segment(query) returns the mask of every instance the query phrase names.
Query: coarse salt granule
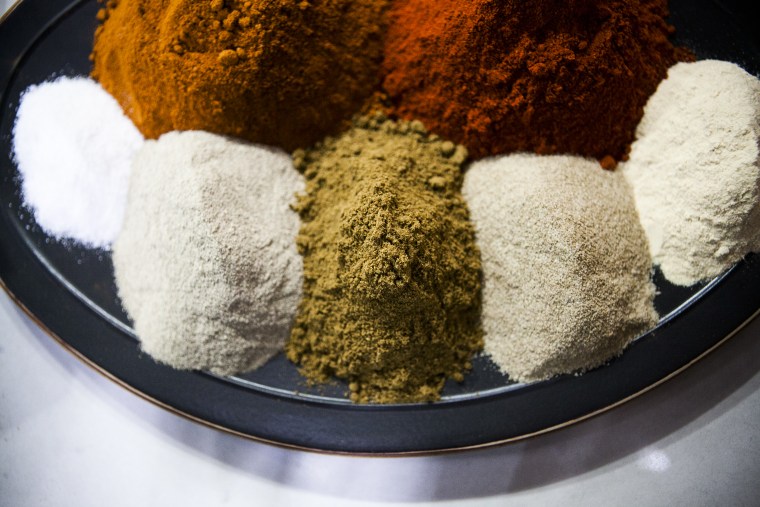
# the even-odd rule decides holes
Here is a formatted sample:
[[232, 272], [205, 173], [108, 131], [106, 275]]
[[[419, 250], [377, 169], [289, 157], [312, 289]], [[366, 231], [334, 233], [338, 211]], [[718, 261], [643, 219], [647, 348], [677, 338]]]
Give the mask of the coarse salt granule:
[[120, 230], [124, 213], [132, 157], [143, 143], [143, 137], [121, 110], [120, 106], [99, 84], [88, 78], [61, 77], [55, 80], [31, 86], [22, 95], [13, 132], [13, 153], [21, 176], [23, 201], [32, 211], [37, 222], [45, 232], [59, 239], [68, 238], [91, 247], [108, 248]]

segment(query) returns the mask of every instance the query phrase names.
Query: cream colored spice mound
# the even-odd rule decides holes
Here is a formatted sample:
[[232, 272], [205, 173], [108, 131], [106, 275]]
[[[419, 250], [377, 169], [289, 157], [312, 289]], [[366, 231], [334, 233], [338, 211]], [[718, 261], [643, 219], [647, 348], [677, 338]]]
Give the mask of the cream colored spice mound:
[[602, 170], [596, 161], [576, 157], [518, 154], [482, 160], [473, 164], [466, 174], [463, 189], [476, 230], [476, 239], [481, 250], [484, 281], [482, 323], [485, 336], [485, 352], [515, 381], [533, 381], [598, 366], [620, 353], [630, 341], [657, 323], [658, 316], [653, 306], [655, 288], [651, 280], [651, 265], [646, 238], [639, 222], [629, 187], [621, 174]]
[[648, 102], [628, 161], [620, 169], [631, 184], [655, 264], [659, 264], [665, 277], [674, 284], [687, 286], [717, 276], [751, 251], [760, 251], [760, 149], [760, 81], [732, 63], [708, 60], [691, 63], [679, 63], [670, 69], [668, 75]]
[[122, 303], [132, 319], [143, 350], [159, 361], [180, 369], [205, 369], [220, 374], [231, 374], [257, 368], [285, 346], [301, 295], [302, 262], [294, 244], [300, 221], [289, 207], [296, 192], [303, 190], [303, 180], [286, 153], [203, 132], [170, 132], [156, 141], [147, 141], [134, 162], [123, 229], [112, 248], [116, 280]]

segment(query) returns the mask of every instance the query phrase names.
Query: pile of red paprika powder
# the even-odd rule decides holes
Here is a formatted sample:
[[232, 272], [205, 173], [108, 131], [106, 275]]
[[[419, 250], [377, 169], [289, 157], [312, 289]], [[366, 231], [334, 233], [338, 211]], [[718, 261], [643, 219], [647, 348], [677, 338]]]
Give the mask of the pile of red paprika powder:
[[392, 105], [391, 112], [402, 119], [421, 120], [429, 130], [466, 146], [474, 158], [516, 151], [533, 151], [540, 154], [567, 153], [597, 158], [606, 169], [613, 169], [618, 161], [625, 160], [647, 100], [674, 62], [691, 59], [691, 54], [668, 41], [674, 28], [666, 22], [668, 0], [539, 0], [527, 2], [518, 0], [398, 0], [391, 4], [381, 81]]

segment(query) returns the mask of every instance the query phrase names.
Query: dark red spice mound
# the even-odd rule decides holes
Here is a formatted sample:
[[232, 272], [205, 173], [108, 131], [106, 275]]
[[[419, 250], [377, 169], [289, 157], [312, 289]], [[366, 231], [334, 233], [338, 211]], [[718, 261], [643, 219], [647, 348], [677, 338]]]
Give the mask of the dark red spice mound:
[[675, 48], [667, 38], [674, 29], [666, 22], [667, 0], [570, 0], [563, 2], [543, 0], [400, 0], [392, 4], [383, 65], [383, 83], [398, 117], [421, 120], [429, 130], [466, 146], [474, 158], [514, 151], [534, 151], [541, 154], [572, 153], [601, 159], [606, 167], [625, 157], [647, 100], [674, 62], [688, 57], [685, 51]]

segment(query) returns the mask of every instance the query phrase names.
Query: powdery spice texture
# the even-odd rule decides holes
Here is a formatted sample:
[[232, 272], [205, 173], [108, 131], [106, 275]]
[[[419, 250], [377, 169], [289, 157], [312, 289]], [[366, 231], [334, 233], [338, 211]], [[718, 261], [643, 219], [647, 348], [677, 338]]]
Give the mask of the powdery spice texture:
[[139, 0], [108, 0], [99, 15], [103, 22], [95, 33], [93, 74], [118, 101], [146, 137], [154, 138], [170, 130], [205, 130], [289, 149], [308, 146], [332, 132], [359, 110], [376, 85], [384, 30], [386, 0]]
[[289, 207], [295, 193], [303, 189], [303, 182], [286, 153], [203, 132], [172, 132], [146, 144], [135, 160], [123, 230], [115, 243], [113, 255], [117, 285], [124, 307], [134, 321], [135, 330], [145, 351], [158, 360], [180, 369], [206, 369], [219, 374], [231, 374], [256, 368], [282, 349], [291, 327], [301, 293], [302, 263], [294, 245], [299, 226], [298, 216]]
[[594, 160], [565, 156], [544, 156], [517, 154], [478, 161], [466, 172], [463, 192], [470, 208], [481, 253], [484, 277], [482, 323], [485, 335], [485, 351], [514, 380], [533, 381], [598, 366], [620, 353], [631, 340], [657, 323], [658, 316], [653, 306], [655, 288], [651, 280], [651, 262], [645, 237], [627, 184], [621, 174], [603, 171]]
[[648, 103], [633, 146], [630, 161], [623, 166], [622, 171], [632, 186], [643, 226], [647, 234], [654, 262], [659, 265], [665, 277], [674, 284], [686, 286], [717, 276], [749, 252], [760, 250], [760, 171], [758, 141], [760, 137], [760, 81], [732, 63], [707, 60], [693, 63], [680, 63], [674, 66]]
[[89, 79], [62, 77], [53, 81], [32, 86], [26, 90], [21, 99], [13, 132], [13, 148], [15, 160], [21, 176], [23, 200], [32, 211], [38, 224], [48, 233], [55, 237], [72, 239], [92, 247], [108, 247], [118, 234], [122, 224], [132, 158], [144, 142], [141, 134], [124, 114], [115, 100], [95, 82]]
[[408, 0], [391, 3], [384, 61], [382, 65], [383, 84], [393, 102], [395, 112], [403, 118], [421, 120], [430, 131], [465, 145], [475, 158], [516, 151], [535, 151], [539, 153], [571, 153], [603, 159], [607, 168], [625, 156], [646, 101], [673, 62], [688, 56], [667, 40], [673, 28], [666, 23], [667, 0], [580, 0], [556, 1], [476, 0]]

